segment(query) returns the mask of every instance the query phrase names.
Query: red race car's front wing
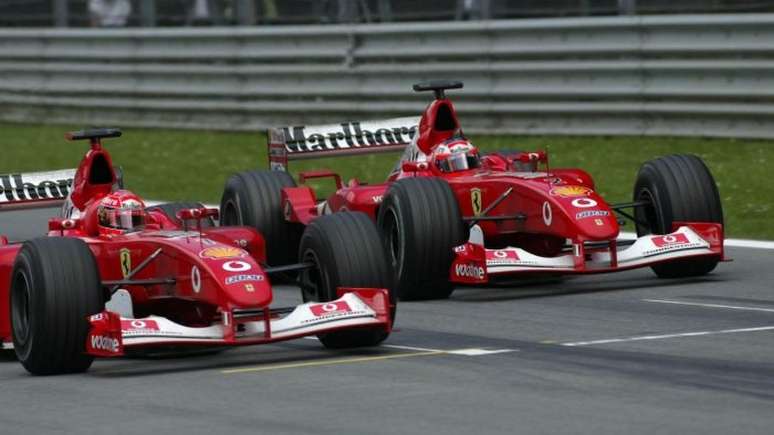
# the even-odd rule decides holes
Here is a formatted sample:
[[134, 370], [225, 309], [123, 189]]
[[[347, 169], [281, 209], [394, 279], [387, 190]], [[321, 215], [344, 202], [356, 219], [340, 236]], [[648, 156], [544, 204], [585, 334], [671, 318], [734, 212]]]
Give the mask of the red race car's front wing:
[[339, 289], [340, 298], [329, 302], [317, 303], [305, 303], [294, 308], [288, 315], [273, 315], [268, 308], [261, 313], [244, 318], [239, 317], [239, 312], [224, 312], [221, 321], [206, 327], [187, 327], [158, 316], [151, 316], [139, 319], [122, 317], [117, 313], [107, 310], [89, 317], [91, 329], [87, 338], [86, 349], [89, 354], [103, 357], [122, 356], [126, 348], [188, 345], [217, 346], [233, 346], [270, 343], [346, 329], [361, 328], [381, 328], [388, 332], [391, 328], [389, 295], [386, 289]]
[[450, 271], [450, 280], [457, 283], [470, 284], [479, 284], [488, 282], [490, 276], [529, 273], [575, 274], [612, 272], [649, 266], [659, 263], [690, 257], [713, 256], [723, 260], [723, 232], [722, 225], [710, 223], [681, 223], [676, 223], [674, 232], [664, 235], [648, 235], [640, 237], [628, 246], [619, 246], [616, 240], [598, 243], [592, 248], [583, 243], [573, 243], [571, 252], [553, 257], [542, 257], [514, 247], [499, 249], [487, 249], [478, 244], [470, 242], [455, 248], [455, 258]]

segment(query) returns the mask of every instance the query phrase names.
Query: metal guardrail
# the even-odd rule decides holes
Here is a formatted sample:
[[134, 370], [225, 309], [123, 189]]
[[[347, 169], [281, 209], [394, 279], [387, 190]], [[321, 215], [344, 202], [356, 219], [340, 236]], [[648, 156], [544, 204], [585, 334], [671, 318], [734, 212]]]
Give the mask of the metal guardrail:
[[774, 14], [744, 15], [739, 14], [591, 18], [397, 24], [194, 29], [48, 30], [0, 30], [0, 120], [239, 130], [257, 130], [276, 125], [310, 124], [419, 114], [426, 103], [427, 96], [412, 94], [411, 83], [432, 78], [462, 79], [466, 88], [453, 94], [467, 132], [537, 134], [604, 134], [774, 137]]

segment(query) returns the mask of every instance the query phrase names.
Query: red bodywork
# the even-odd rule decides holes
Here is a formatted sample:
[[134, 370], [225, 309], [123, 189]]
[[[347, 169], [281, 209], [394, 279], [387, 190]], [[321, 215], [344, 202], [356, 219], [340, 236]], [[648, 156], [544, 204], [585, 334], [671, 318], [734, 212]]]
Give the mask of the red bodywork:
[[[465, 222], [475, 223], [476, 241], [460, 247], [449, 279], [462, 283], [484, 283], [490, 274], [541, 273], [601, 273], [647, 266], [660, 262], [691, 256], [716, 256], [723, 259], [723, 230], [721, 225], [687, 222], [673, 228], [675, 232], [686, 226], [702, 241], [688, 246], [677, 244], [650, 256], [651, 238], [635, 246], [645, 258], [631, 259], [632, 250], [619, 263], [618, 258], [626, 249], [618, 245], [620, 227], [613, 209], [596, 191], [592, 177], [583, 170], [574, 168], [550, 169], [548, 155], [545, 151], [493, 153], [483, 156], [479, 168], [450, 173], [441, 172], [431, 161], [425, 159], [436, 145], [462, 132], [451, 100], [444, 97], [432, 102], [419, 120], [408, 118], [370, 122], [370, 131], [363, 128], [367, 123], [345, 123], [335, 126], [300, 127], [270, 129], [268, 135], [270, 167], [275, 170], [287, 170], [288, 160], [389, 151], [405, 147], [404, 156], [384, 183], [364, 185], [354, 179], [343, 185], [339, 175], [329, 169], [300, 173], [301, 186], [283, 189], [282, 197], [286, 219], [306, 224], [321, 214], [345, 210], [365, 212], [375, 220], [382, 201], [391, 183], [406, 177], [441, 177], [452, 187]], [[336, 181], [337, 190], [322, 203], [311, 187], [303, 185], [307, 178], [331, 177]], [[492, 258], [496, 254], [512, 257], [510, 262]], [[518, 255], [531, 257], [530, 261], [512, 260]], [[359, 136], [348, 136], [352, 131], [359, 132]], [[508, 263], [510, 268], [498, 267]]]
[[[256, 230], [248, 227], [222, 227], [200, 228], [201, 219], [217, 215], [217, 209], [189, 209], [178, 213], [178, 218], [188, 218], [185, 228], [158, 209], [149, 209], [147, 225], [143, 230], [127, 234], [101, 235], [97, 228], [96, 210], [100, 199], [111, 192], [116, 179], [110, 155], [96, 140], [75, 173], [69, 197], [63, 210], [64, 217], [50, 219], [48, 237], [76, 237], [86, 242], [97, 261], [100, 277], [106, 289], [119, 287], [130, 295], [134, 315], [130, 317], [108, 310], [91, 317], [92, 330], [87, 345], [87, 352], [100, 356], [115, 356], [123, 354], [124, 346], [189, 345], [236, 345], [266, 343], [352, 327], [378, 327], [391, 329], [387, 289], [339, 289], [341, 299], [328, 303], [306, 304], [278, 313], [271, 311], [272, 289], [270, 281], [262, 266], [265, 262], [264, 239]], [[12, 342], [9, 308], [9, 288], [16, 255], [22, 247], [22, 243], [9, 244], [6, 237], [0, 237], [0, 338], [6, 347]], [[345, 304], [349, 311], [333, 310], [337, 320], [331, 320], [325, 309], [338, 303]], [[131, 275], [143, 262], [152, 258], [146, 267]], [[21, 206], [34, 207], [35, 201], [28, 201]]]

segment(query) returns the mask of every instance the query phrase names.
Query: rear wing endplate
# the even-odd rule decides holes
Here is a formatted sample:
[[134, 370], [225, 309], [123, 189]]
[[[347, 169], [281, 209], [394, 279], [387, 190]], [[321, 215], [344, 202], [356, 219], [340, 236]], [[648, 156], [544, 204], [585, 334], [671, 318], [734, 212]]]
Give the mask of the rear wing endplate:
[[18, 173], [0, 174], [0, 209], [25, 207], [40, 203], [61, 203], [67, 198], [71, 190], [76, 169], [65, 169], [52, 171], [28, 173]]
[[270, 128], [267, 133], [269, 165], [272, 170], [287, 171], [289, 160], [308, 159], [371, 153], [402, 151], [412, 140], [417, 133], [418, 117], [404, 117], [384, 120], [344, 122], [337, 124], [313, 126], [295, 126]]

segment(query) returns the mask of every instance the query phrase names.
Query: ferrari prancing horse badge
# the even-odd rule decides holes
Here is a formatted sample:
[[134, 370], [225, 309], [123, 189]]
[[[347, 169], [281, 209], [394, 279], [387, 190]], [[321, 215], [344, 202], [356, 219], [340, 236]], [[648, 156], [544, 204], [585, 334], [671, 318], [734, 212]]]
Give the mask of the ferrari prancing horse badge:
[[482, 196], [480, 188], [472, 188], [470, 191], [471, 197], [472, 209], [474, 216], [479, 216], [482, 211]]
[[129, 275], [132, 269], [131, 266], [131, 252], [128, 248], [123, 248], [119, 251], [120, 253], [120, 262], [122, 274], [125, 280]]

